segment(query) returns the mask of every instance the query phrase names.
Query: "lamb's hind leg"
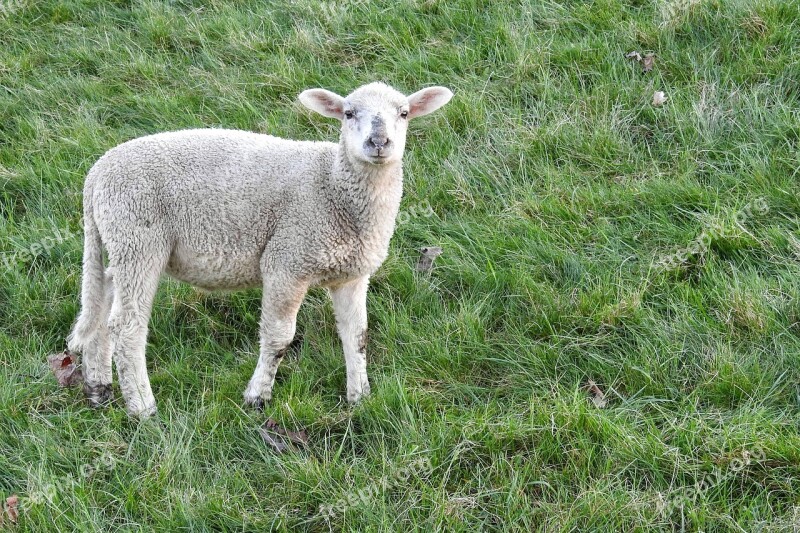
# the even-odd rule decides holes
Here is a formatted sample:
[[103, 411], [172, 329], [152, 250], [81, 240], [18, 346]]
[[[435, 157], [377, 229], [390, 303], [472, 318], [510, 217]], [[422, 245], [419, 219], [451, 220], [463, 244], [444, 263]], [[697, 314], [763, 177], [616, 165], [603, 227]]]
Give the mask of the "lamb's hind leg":
[[81, 352], [85, 379], [83, 389], [88, 402], [93, 407], [100, 407], [110, 402], [113, 396], [112, 385], [113, 378], [112, 369], [112, 357], [108, 326], [108, 321], [113, 295], [113, 283], [111, 277], [106, 273], [104, 277], [100, 299], [96, 308], [97, 319], [89, 335], [79, 335], [80, 330], [77, 325], [68, 342], [68, 350]]
[[116, 261], [113, 252], [109, 251], [110, 266], [113, 271], [114, 292], [108, 325], [119, 382], [129, 415], [144, 418], [155, 413], [156, 406], [146, 367], [145, 350], [150, 316], [160, 277], [168, 257], [167, 245], [154, 243], [150, 246], [132, 247], [126, 248]]
[[107, 324], [112, 295], [112, 281], [103, 263], [101, 238], [94, 220], [91, 202], [87, 197], [85, 201], [85, 227], [83, 269], [81, 284], [81, 312], [67, 340], [68, 351], [83, 354], [83, 360], [85, 379], [84, 390], [90, 404], [95, 407], [111, 400], [112, 364]]
[[295, 334], [297, 313], [308, 288], [308, 284], [287, 275], [268, 273], [265, 277], [260, 330], [260, 356], [254, 373], [244, 393], [245, 403], [260, 408], [271, 399], [273, 385], [278, 368], [285, 353]]

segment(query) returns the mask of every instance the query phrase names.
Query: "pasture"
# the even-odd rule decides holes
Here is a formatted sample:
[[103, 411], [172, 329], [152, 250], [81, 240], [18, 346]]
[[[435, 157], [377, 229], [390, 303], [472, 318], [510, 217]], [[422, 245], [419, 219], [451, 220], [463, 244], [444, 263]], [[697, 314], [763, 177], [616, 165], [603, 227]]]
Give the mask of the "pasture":
[[[800, 526], [800, 7], [796, 0], [561, 1], [543, 0], [353, 0], [201, 1], [0, 0], [0, 501], [18, 495], [16, 526], [6, 511], [4, 526], [19, 531], [480, 531], [796, 531]], [[139, 135], [192, 127], [238, 128], [297, 139], [336, 140], [339, 125], [302, 108], [296, 95], [317, 86], [343, 94], [376, 79], [407, 93], [429, 85], [447, 85], [456, 95], [441, 111], [410, 123], [403, 202], [389, 257], [372, 280], [368, 297], [371, 397], [352, 408], [346, 404], [344, 362], [328, 295], [313, 289], [299, 311], [297, 340], [279, 369], [273, 399], [263, 413], [242, 406], [242, 393], [257, 361], [260, 290], [211, 295], [165, 278], [158, 293], [148, 339], [148, 365], [159, 413], [143, 423], [127, 419], [118, 388], [111, 408], [92, 411], [78, 389], [59, 388], [46, 363], [47, 354], [60, 351], [78, 311], [82, 249], [82, 183], [89, 166], [109, 148]], [[287, 429], [307, 431], [309, 445], [277, 455], [257, 431], [269, 417]], [[423, 246], [443, 248], [430, 273], [414, 270]], [[655, 54], [651, 70], [643, 68], [646, 54]], [[653, 103], [654, 92], [663, 91], [667, 101]]]

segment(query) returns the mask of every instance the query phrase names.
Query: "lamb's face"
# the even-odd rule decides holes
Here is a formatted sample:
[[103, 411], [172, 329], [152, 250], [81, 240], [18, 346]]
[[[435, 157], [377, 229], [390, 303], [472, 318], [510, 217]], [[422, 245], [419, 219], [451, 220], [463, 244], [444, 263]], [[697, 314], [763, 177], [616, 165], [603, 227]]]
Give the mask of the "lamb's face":
[[340, 119], [342, 123], [342, 141], [350, 157], [372, 165], [383, 165], [400, 161], [404, 152], [408, 122], [411, 118], [429, 113], [437, 109], [449, 101], [453, 93], [444, 87], [434, 87], [422, 90], [407, 97], [385, 84], [376, 82], [363, 86], [344, 98], [323, 89], [315, 89], [304, 91], [300, 96], [301, 102], [308, 107], [326, 116]]
[[400, 160], [404, 152], [409, 115], [409, 103], [404, 95], [385, 85], [376, 83], [361, 87], [345, 98], [343, 107], [342, 138], [351, 156], [367, 163], [381, 165]]

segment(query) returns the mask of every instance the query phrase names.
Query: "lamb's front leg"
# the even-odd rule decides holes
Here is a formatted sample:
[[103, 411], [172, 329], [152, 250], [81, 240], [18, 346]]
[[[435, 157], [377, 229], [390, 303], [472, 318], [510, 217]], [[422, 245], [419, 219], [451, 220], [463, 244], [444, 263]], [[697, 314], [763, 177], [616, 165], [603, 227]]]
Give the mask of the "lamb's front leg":
[[296, 328], [296, 316], [308, 288], [308, 284], [289, 275], [269, 272], [265, 274], [260, 331], [260, 356], [254, 373], [244, 393], [245, 403], [260, 408], [271, 399], [273, 385], [278, 368], [287, 348], [293, 339]]
[[342, 341], [347, 371], [347, 398], [349, 402], [354, 403], [371, 392], [367, 374], [366, 348], [367, 338], [367, 314], [366, 301], [369, 278], [364, 277], [330, 290], [336, 317], [338, 331]]

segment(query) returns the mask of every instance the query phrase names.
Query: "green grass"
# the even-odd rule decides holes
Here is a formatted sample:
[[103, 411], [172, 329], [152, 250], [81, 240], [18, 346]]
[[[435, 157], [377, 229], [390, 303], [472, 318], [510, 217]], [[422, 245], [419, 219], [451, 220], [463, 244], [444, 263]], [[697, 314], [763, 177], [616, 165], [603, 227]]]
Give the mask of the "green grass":
[[[778, 0], [703, 0], [675, 4], [675, 18], [664, 20], [663, 4], [649, 1], [417, 0], [206, 2], [6, 0], [0, 4], [0, 497], [21, 496], [20, 531], [332, 530], [789, 531], [800, 523], [800, 2]], [[148, 366], [159, 408], [156, 420], [139, 423], [127, 419], [119, 397], [108, 410], [89, 410], [77, 390], [60, 390], [46, 367], [46, 354], [60, 350], [79, 307], [81, 190], [85, 171], [107, 148], [139, 135], [196, 126], [241, 128], [301, 139], [336, 139], [337, 125], [303, 110], [295, 98], [302, 89], [319, 86], [343, 93], [372, 80], [385, 80], [407, 93], [432, 84], [447, 85], [457, 95], [441, 112], [415, 122], [409, 135], [404, 211], [413, 215], [396, 230], [389, 258], [374, 278], [369, 296], [372, 397], [353, 409], [344, 404], [345, 371], [330, 305], [321, 290], [310, 293], [297, 320], [302, 340], [280, 368], [273, 402], [263, 414], [241, 408], [241, 394], [256, 363], [259, 291], [209, 295], [167, 280], [159, 292], [149, 335]], [[257, 428], [268, 416], [310, 433], [306, 451], [275, 456], [260, 439]], [[707, 248], [664, 271], [653, 267], [718, 224]], [[445, 248], [430, 277], [413, 271], [418, 249], [427, 244]], [[632, 50], [657, 54], [655, 69], [647, 74], [623, 55]], [[367, 496], [329, 518], [317, 510], [360, 492]], [[594, 407], [584, 385], [595, 380], [610, 398], [607, 408]], [[737, 221], [736, 212], [761, 197], [769, 209]], [[664, 107], [651, 106], [655, 89], [670, 97]], [[419, 458], [431, 464], [397, 477]]]

